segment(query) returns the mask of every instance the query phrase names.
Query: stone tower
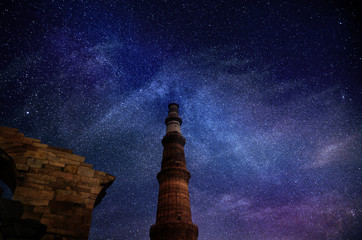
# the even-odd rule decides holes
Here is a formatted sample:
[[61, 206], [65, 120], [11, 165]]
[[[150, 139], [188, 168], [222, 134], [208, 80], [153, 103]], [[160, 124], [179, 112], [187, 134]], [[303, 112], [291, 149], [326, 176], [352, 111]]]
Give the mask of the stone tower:
[[185, 155], [184, 152], [185, 138], [182, 136], [180, 127], [182, 120], [178, 114], [178, 105], [173, 103], [168, 106], [169, 110], [168, 116], [165, 121], [166, 127], [166, 134], [161, 141], [164, 147], [161, 169], [157, 176], [159, 184], [158, 206], [157, 211], [156, 224], [151, 226], [150, 233], [151, 240], [196, 240], [198, 236], [198, 227], [192, 222], [188, 187], [188, 183], [191, 176], [186, 167]]

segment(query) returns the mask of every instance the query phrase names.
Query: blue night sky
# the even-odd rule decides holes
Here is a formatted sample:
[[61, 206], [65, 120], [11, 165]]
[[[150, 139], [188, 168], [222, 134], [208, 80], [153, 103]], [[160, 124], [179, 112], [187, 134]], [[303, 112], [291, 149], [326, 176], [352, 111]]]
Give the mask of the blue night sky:
[[357, 8], [357, 1], [258, 1], [170, 1], [119, 1], [115, 0], [73, 1], [11, 1], [5, 0], [0, 3], [0, 84], [0, 125], [17, 128], [27, 136], [41, 139], [45, 144], [72, 149], [98, 170], [104, 171], [117, 177], [101, 204], [93, 211], [90, 240], [116, 239], [135, 240], [148, 240], [149, 229], [156, 219], [158, 184], [156, 176], [160, 169], [163, 149], [161, 141], [166, 129], [164, 122], [168, 112], [167, 104], [178, 102], [183, 121], [182, 132], [186, 140], [185, 150], [187, 165], [192, 177], [189, 184], [193, 222], [199, 226], [199, 240], [261, 240], [282, 239], [286, 240], [357, 239], [361, 236], [362, 206], [362, 139], [361, 28], [361, 13]]

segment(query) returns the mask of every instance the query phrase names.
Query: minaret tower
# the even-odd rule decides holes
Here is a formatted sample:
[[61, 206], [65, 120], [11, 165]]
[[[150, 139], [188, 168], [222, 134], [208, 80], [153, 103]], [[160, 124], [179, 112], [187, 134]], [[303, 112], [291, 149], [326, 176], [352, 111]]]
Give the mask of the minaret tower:
[[178, 114], [178, 105], [173, 103], [168, 106], [169, 110], [168, 116], [165, 121], [166, 127], [166, 134], [161, 141], [164, 147], [161, 169], [157, 176], [159, 184], [159, 191], [156, 224], [151, 226], [150, 235], [150, 240], [197, 240], [198, 234], [198, 227], [192, 223], [188, 185], [191, 176], [188, 170], [187, 171], [184, 151], [185, 139], [182, 135], [180, 126], [182, 121]]

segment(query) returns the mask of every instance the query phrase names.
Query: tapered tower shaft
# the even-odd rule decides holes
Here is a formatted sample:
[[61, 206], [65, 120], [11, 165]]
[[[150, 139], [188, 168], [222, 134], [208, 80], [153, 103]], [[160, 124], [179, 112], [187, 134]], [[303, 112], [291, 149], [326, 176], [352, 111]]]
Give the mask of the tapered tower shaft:
[[178, 105], [173, 103], [169, 105], [169, 114], [165, 121], [166, 125], [166, 134], [161, 141], [164, 147], [161, 169], [157, 176], [159, 184], [159, 191], [156, 224], [151, 226], [150, 233], [151, 240], [196, 240], [198, 236], [198, 227], [192, 223], [188, 185], [191, 176], [186, 167], [184, 150], [185, 140], [181, 133], [181, 128], [182, 120], [178, 114]]

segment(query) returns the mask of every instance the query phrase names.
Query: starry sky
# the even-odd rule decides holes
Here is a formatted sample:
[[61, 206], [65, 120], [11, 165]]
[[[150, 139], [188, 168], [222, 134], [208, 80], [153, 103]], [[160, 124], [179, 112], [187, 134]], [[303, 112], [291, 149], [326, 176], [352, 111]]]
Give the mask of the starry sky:
[[163, 149], [161, 140], [165, 133], [164, 120], [167, 116], [169, 103], [176, 102], [180, 105], [180, 115], [183, 119], [182, 132], [186, 140], [185, 150], [187, 165], [192, 177], [189, 184], [193, 222], [199, 226], [199, 240], [272, 239], [298, 240], [343, 239], [358, 239], [361, 235], [362, 199], [362, 136], [361, 31], [361, 13], [357, 8], [357, 1], [300, 0], [296, 1], [221, 1], [151, 0], [147, 1], [97, 0], [53, 0], [35, 1], [5, 0], [0, 3], [0, 125], [17, 128], [27, 136], [40, 139], [46, 144], [72, 149], [98, 170], [104, 171], [117, 177], [101, 204], [94, 210], [89, 240], [117, 239], [146, 240], [151, 226], [156, 218], [158, 186], [156, 175], [160, 169]]

